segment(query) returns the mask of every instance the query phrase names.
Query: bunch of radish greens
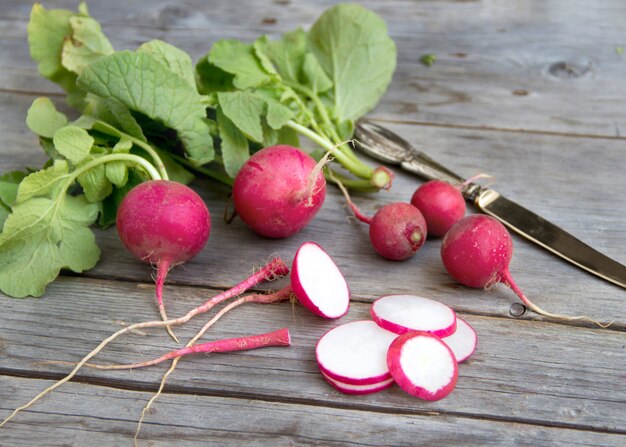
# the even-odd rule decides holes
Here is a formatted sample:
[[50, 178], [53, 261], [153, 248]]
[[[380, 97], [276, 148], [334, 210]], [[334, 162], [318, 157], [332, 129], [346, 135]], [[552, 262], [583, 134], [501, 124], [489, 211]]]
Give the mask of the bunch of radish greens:
[[132, 50], [116, 51], [83, 2], [76, 11], [46, 9], [38, 3], [33, 6], [27, 32], [30, 50], [42, 76], [58, 84], [66, 93], [66, 103], [77, 112], [72, 119], [61, 113], [47, 97], [34, 100], [25, 121], [38, 138], [49, 159], [41, 169], [7, 173], [0, 177], [0, 290], [11, 297], [40, 296], [64, 267], [79, 273], [96, 265], [100, 253], [90, 226], [106, 227], [115, 222], [118, 207], [128, 191], [145, 180], [170, 180], [187, 184], [198, 172], [230, 187], [241, 166], [256, 151], [275, 144], [299, 145], [299, 136], [305, 136], [319, 145], [318, 160], [327, 150], [346, 169], [333, 173], [348, 187], [369, 191], [390, 187], [391, 175], [384, 169], [373, 169], [360, 161], [343, 141], [351, 137], [354, 121], [374, 107], [387, 88], [395, 68], [397, 51], [384, 22], [372, 12], [356, 4], [340, 4], [325, 11], [307, 32], [300, 28], [274, 41], [263, 35], [252, 43], [220, 39], [194, 67], [191, 57], [180, 49], [159, 40], [149, 41]]

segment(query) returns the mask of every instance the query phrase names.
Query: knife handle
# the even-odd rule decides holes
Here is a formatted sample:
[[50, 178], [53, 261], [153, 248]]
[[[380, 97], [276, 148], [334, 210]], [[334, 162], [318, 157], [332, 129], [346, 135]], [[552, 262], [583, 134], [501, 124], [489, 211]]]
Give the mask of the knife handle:
[[[405, 170], [413, 173], [421, 177], [431, 180], [439, 180], [454, 184], [461, 185], [465, 184], [465, 179], [437, 162], [422, 152], [416, 150], [411, 159], [401, 162], [401, 167]], [[476, 199], [485, 188], [474, 183], [470, 183], [462, 187], [461, 191], [465, 199], [473, 203]]]

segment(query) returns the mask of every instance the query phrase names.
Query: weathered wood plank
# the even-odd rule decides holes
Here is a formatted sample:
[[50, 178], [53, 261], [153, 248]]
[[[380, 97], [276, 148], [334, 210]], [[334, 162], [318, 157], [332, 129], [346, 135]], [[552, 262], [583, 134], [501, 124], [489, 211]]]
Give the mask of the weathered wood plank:
[[[368, 318], [368, 304], [353, 303], [347, 316], [338, 321], [323, 320], [310, 314], [302, 308], [284, 304], [263, 306], [255, 305], [242, 306], [230, 313], [207, 334], [206, 340], [244, 336], [289, 327], [294, 345], [288, 348], [270, 348], [238, 353], [196, 357], [183, 360], [168, 382], [169, 392], [227, 396], [401, 413], [438, 412], [455, 415], [622, 433], [626, 424], [624, 375], [626, 333], [607, 330], [576, 328], [560, 325], [460, 314], [477, 329], [480, 347], [469, 361], [461, 365], [457, 387], [451, 395], [438, 402], [425, 402], [411, 397], [396, 387], [377, 394], [355, 398], [335, 391], [324, 382], [317, 369], [313, 347], [324, 332], [342, 323]], [[76, 278], [62, 278], [53, 286], [45, 300], [2, 300], [0, 373], [41, 377], [66, 374], [68, 366], [38, 363], [47, 360], [77, 361], [107, 336], [119, 328], [119, 321], [134, 322], [158, 318], [153, 301], [151, 286]], [[161, 329], [142, 335], [127, 336], [114, 343], [96, 359], [102, 363], [126, 363], [156, 357], [175, 346]], [[132, 371], [104, 371], [84, 369], [79, 375], [81, 379], [128, 389], [154, 390], [167, 366], [160, 366]], [[180, 315], [206, 298], [210, 291], [199, 288], [169, 287], [166, 295], [170, 315]], [[189, 339], [209, 317], [198, 317], [176, 331], [182, 340]], [[10, 398], [10, 389], [0, 387], [0, 402]], [[284, 279], [271, 286], [280, 287]]]
[[[626, 5], [618, 0], [607, 0], [591, 3], [554, 0], [526, 2], [514, 5], [509, 2], [422, 2], [398, 1], [381, 3], [373, 1], [361, 2], [385, 18], [399, 49], [398, 68], [389, 92], [374, 113], [379, 118], [439, 124], [621, 136], [626, 125], [623, 74], [624, 56], [615, 51], [623, 45]], [[263, 32], [273, 36], [299, 25], [309, 26], [324, 8], [335, 2], [255, 2], [245, 6], [240, 2], [206, 2], [191, 0], [176, 4], [163, 0], [152, 3], [148, 12], [142, 4], [117, 1], [89, 3], [92, 15], [101, 21], [116, 48], [134, 48], [145, 40], [159, 38], [181, 47], [196, 59], [208, 51], [212, 42], [220, 38], [254, 39]], [[26, 38], [26, 24], [32, 1], [10, 2], [0, 13], [0, 36], [5, 48], [0, 55], [0, 84], [5, 89], [21, 91], [58, 92], [57, 88], [38, 75], [33, 62], [29, 60]], [[424, 67], [419, 61], [420, 55], [433, 52], [439, 58], [431, 68]], [[46, 7], [75, 8], [73, 1], [57, 0], [45, 3]], [[242, 9], [255, 12], [241, 16]]]
[[[622, 142], [618, 141], [455, 129], [439, 129], [419, 126], [395, 125], [390, 127], [465, 177], [484, 171], [497, 177], [495, 187], [502, 193], [535, 211], [621, 262], [626, 264], [626, 254], [623, 236], [626, 232], [626, 196], [623, 192], [626, 182], [623, 171], [626, 161]], [[356, 298], [370, 300], [383, 294], [414, 292], [434, 297], [464, 311], [508, 316], [509, 306], [518, 299], [502, 285], [487, 292], [458, 287], [445, 271], [439, 258], [440, 240], [429, 241], [413, 259], [401, 263], [386, 261], [375, 254], [369, 243], [366, 226], [348, 219], [343, 199], [335, 188], [330, 188], [324, 208], [305, 230], [285, 240], [270, 240], [254, 235], [239, 219], [227, 226], [221, 218], [228, 201], [226, 193], [200, 181], [195, 186], [207, 201], [213, 216], [213, 227], [210, 240], [204, 251], [183, 268], [174, 269], [169, 276], [170, 282], [224, 288], [235, 283], [243, 274], [277, 253], [289, 263], [298, 246], [306, 240], [315, 240], [330, 252], [346, 276]], [[626, 323], [626, 309], [622, 304], [624, 291], [590, 275], [516, 236], [511, 271], [526, 294], [547, 310], [568, 314], [585, 314], [602, 320]], [[25, 126], [24, 120], [30, 99], [21, 95], [0, 93], [0, 132], [7, 144], [0, 146], [0, 171], [41, 165], [44, 160], [36, 139]], [[151, 269], [136, 261], [123, 247], [112, 227], [96, 233], [103, 252], [99, 265], [87, 274], [103, 278], [123, 278], [150, 282]], [[355, 196], [355, 202], [371, 215], [384, 203], [409, 199], [420, 180], [397, 171], [397, 180], [391, 191], [369, 196]]]
[[[478, 420], [438, 414], [421, 415], [393, 414], [354, 410], [220, 397], [165, 394], [143, 423], [138, 445], [179, 445], [184, 446], [207, 445], [234, 446], [248, 445], [263, 446], [358, 446], [371, 445], [406, 446], [439, 444], [473, 446], [534, 446], [541, 445], [620, 446], [624, 436], [526, 424]], [[137, 420], [143, 404], [151, 396], [144, 392], [133, 392], [73, 383], [55, 393], [38, 408], [24, 413], [0, 431], [0, 443], [14, 446], [51, 445], [82, 445], [117, 446], [132, 443]], [[0, 417], [4, 416], [10, 408], [51, 382], [0, 376], [0, 387], [12, 391], [0, 402]]]

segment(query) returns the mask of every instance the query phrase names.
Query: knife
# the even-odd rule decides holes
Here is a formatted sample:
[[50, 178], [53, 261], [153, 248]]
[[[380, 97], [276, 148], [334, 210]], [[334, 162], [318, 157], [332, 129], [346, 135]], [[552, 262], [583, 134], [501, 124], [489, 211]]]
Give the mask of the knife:
[[[626, 288], [626, 267], [591, 247], [559, 227], [527, 209], [510, 200], [493, 190], [471, 182], [462, 191], [464, 197], [484, 213], [492, 216], [517, 233], [577, 266], [614, 284]], [[374, 158], [387, 163], [399, 165], [405, 170], [427, 179], [435, 179], [463, 185], [464, 179], [414, 147], [400, 136], [389, 130], [370, 121], [361, 119], [355, 126], [356, 147]]]

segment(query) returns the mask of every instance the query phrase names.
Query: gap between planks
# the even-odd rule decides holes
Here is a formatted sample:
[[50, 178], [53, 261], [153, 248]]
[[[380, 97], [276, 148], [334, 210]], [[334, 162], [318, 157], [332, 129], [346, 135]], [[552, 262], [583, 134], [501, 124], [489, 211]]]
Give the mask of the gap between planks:
[[[161, 394], [176, 396], [195, 396], [250, 400], [273, 403], [304, 405], [311, 407], [319, 407], [403, 416], [423, 416], [428, 417], [449, 416], [468, 419], [510, 423], [519, 423], [539, 427], [568, 429], [593, 433], [626, 435], [626, 430], [594, 427], [589, 425], [571, 424], [548, 421], [540, 421], [522, 417], [518, 418], [478, 415], [471, 413], [452, 411], [438, 411], [397, 409], [384, 407], [331, 401], [318, 401], [311, 399], [287, 398], [260, 396], [251, 393], [239, 392], [231, 390], [206, 390], [191, 388], [186, 388], [175, 385], [166, 385]], [[71, 382], [117, 389], [126, 391], [149, 392], [157, 392], [158, 384], [151, 385], [130, 380], [116, 380], [86, 376], [75, 376]], [[59, 380], [66, 376], [63, 374], [42, 372], [34, 375], [32, 371], [16, 370], [8, 370], [0, 368], [0, 375], [27, 379], [42, 380]], [[47, 412], [38, 412], [43, 414]]]

